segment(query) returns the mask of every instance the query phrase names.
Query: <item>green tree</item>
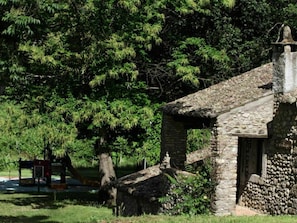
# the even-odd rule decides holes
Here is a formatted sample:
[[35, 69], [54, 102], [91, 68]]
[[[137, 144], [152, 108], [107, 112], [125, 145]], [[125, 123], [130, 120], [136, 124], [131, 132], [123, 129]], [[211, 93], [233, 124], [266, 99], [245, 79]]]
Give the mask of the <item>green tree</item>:
[[[26, 146], [36, 149], [36, 154], [48, 145], [56, 155], [77, 152], [79, 147], [91, 153], [89, 146], [93, 145], [94, 153], [100, 158], [100, 170], [102, 174], [101, 185], [106, 184], [115, 177], [110, 155], [112, 150], [120, 151], [125, 154], [137, 156], [141, 159], [146, 156], [152, 164], [157, 160], [156, 154], [159, 148], [160, 115], [157, 109], [163, 101], [170, 100], [188, 92], [182, 91], [188, 87], [195, 90], [201, 81], [200, 75], [204, 64], [212, 65], [214, 61], [228, 67], [228, 58], [225, 50], [216, 48], [195, 28], [191, 18], [198, 15], [205, 16], [211, 14], [211, 3], [207, 1], [180, 1], [158, 0], [143, 2], [136, 0], [105, 1], [83, 0], [75, 1], [1, 0], [1, 32], [0, 41], [1, 67], [2, 93], [6, 101], [11, 101], [11, 105], [22, 112], [25, 120], [20, 131], [13, 134], [21, 140], [20, 150], [25, 150]], [[223, 8], [233, 5], [234, 1], [223, 0], [217, 3]], [[16, 129], [21, 118], [18, 116], [12, 119]], [[35, 150], [27, 153], [35, 154]]]

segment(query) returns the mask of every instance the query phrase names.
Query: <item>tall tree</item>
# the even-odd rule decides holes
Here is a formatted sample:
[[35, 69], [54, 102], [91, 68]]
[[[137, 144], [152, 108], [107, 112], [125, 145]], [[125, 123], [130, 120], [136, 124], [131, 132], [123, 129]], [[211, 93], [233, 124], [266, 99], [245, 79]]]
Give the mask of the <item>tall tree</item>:
[[[96, 154], [109, 153], [111, 144], [120, 143], [142, 153], [140, 148], [144, 145], [150, 150], [144, 136], [150, 129], [154, 128], [156, 109], [156, 100], [150, 97], [147, 88], [156, 83], [160, 94], [167, 84], [165, 80], [191, 83], [197, 85], [199, 81], [199, 68], [196, 63], [201, 59], [206, 58], [222, 60], [224, 53], [213, 48], [197, 35], [190, 32], [183, 33], [187, 16], [196, 13], [208, 13], [208, 1], [150, 1], [144, 2], [131, 0], [113, 1], [54, 1], [46, 0], [42, 1], [2, 0], [0, 4], [3, 13], [1, 19], [2, 24], [1, 37], [3, 48], [2, 67], [1, 78], [6, 79], [6, 96], [21, 103], [26, 112], [36, 111], [45, 120], [59, 120], [78, 134], [77, 139], [90, 139], [94, 145]], [[47, 139], [47, 143], [59, 154], [71, 150], [70, 146], [65, 146]], [[57, 126], [53, 123], [44, 124], [53, 127], [43, 130], [53, 132]], [[164, 74], [168, 76], [164, 79], [160, 78]], [[222, 1], [227, 4], [233, 1]], [[161, 55], [161, 62], [157, 62]], [[179, 25], [178, 20], [183, 20]], [[162, 52], [158, 56], [157, 51]]]
[[[161, 103], [187, 93], [186, 88], [195, 89], [203, 79], [200, 75], [204, 65], [211, 67], [214, 61], [228, 67], [228, 57], [224, 48], [218, 49], [197, 26], [193, 18], [202, 18], [210, 14], [212, 3], [205, 1], [153, 0], [144, 2], [136, 0], [103, 1], [99, 0], [59, 1], [48, 0], [44, 1], [36, 0], [1, 0], [1, 22], [0, 77], [3, 81], [2, 92], [6, 101], [11, 100], [13, 105], [22, 109], [27, 121], [34, 119], [31, 124], [25, 127], [27, 134], [17, 133], [22, 137], [28, 137], [27, 143], [36, 145], [40, 150], [46, 146], [50, 146], [55, 154], [78, 152], [79, 146], [88, 151], [91, 144], [94, 148], [94, 152], [100, 160], [101, 184], [106, 184], [115, 177], [110, 156], [112, 149], [128, 154], [138, 155], [140, 159], [147, 157], [152, 164], [156, 159], [159, 147], [160, 116], [157, 109]], [[234, 1], [221, 0], [215, 3], [224, 8], [233, 5]], [[30, 131], [38, 134], [30, 137]], [[19, 117], [15, 117], [14, 121], [19, 122]]]

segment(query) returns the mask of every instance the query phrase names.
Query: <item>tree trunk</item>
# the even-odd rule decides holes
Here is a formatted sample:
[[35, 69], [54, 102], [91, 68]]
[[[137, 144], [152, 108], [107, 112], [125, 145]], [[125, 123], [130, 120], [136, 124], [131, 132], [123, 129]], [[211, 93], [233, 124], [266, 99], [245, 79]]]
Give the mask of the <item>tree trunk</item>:
[[113, 181], [116, 179], [116, 175], [114, 169], [114, 168], [111, 157], [108, 153], [101, 153], [103, 154], [99, 154], [99, 172], [102, 178], [101, 179], [101, 186], [104, 186], [112, 181]]
[[101, 153], [103, 154], [99, 154], [99, 170], [101, 183], [101, 187], [100, 194], [99, 192], [100, 197], [99, 199], [107, 203], [108, 206], [115, 206], [116, 200], [116, 188], [112, 187], [113, 186], [108, 186], [108, 184], [116, 179], [116, 175], [114, 169], [114, 168], [111, 157], [108, 153]]
[[107, 205], [114, 206], [116, 201], [116, 188], [110, 186], [110, 183], [115, 180], [116, 180], [116, 176], [113, 163], [107, 146], [106, 145], [106, 140], [107, 134], [105, 130], [101, 130], [101, 137], [99, 141], [96, 143], [98, 143], [96, 148], [99, 160], [99, 172], [101, 185], [101, 189], [99, 195], [99, 199], [107, 203]]

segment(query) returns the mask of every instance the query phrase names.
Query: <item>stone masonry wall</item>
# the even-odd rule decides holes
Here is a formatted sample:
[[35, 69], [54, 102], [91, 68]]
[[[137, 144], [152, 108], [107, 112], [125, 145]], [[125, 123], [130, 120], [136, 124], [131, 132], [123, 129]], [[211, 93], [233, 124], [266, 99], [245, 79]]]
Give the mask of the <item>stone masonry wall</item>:
[[187, 131], [184, 127], [184, 126], [183, 122], [179, 122], [174, 119], [174, 117], [164, 114], [162, 120], [162, 135], [160, 161], [161, 163], [167, 151], [168, 153], [171, 158], [170, 163], [171, 161], [171, 167], [177, 168], [179, 169], [183, 169], [186, 159], [186, 155]]
[[273, 82], [274, 98], [274, 108], [273, 106], [274, 115], [273, 120], [268, 130], [270, 143], [266, 150], [267, 162], [265, 177], [261, 177], [257, 180], [249, 180], [248, 184], [244, 192], [242, 201], [244, 205], [258, 209], [270, 214], [297, 214], [297, 197], [296, 190], [297, 186], [296, 182], [297, 152], [296, 146], [297, 138], [297, 119], [296, 96], [286, 98], [290, 100], [284, 100], [287, 95], [291, 95], [296, 89], [296, 75], [297, 53], [291, 51], [291, 46], [287, 45], [274, 46], [273, 62], [274, 66], [274, 78]]
[[222, 126], [219, 125], [214, 128], [213, 132], [217, 133], [215, 137], [216, 141], [217, 142], [212, 145], [216, 144], [216, 147], [212, 149], [215, 155], [214, 162], [215, 168], [215, 173], [217, 185], [215, 189], [215, 194], [213, 198], [212, 205], [213, 212], [217, 215], [221, 216], [224, 215], [228, 215], [234, 211], [236, 202], [236, 180], [237, 174], [236, 174], [237, 144], [237, 137], [224, 134], [222, 134]]
[[297, 119], [296, 96], [292, 97], [288, 97], [286, 102], [286, 96], [291, 95], [296, 90], [297, 76], [296, 70], [297, 58], [297, 53], [291, 51], [296, 48], [294, 44], [287, 44], [279, 43], [274, 45], [273, 61], [274, 67], [273, 89], [274, 93], [274, 105], [273, 109], [274, 113], [272, 124], [269, 129], [270, 143], [266, 150], [267, 162], [265, 177], [261, 177], [257, 180], [249, 180], [247, 187], [245, 189], [242, 202], [246, 205], [258, 209], [271, 214], [297, 214], [296, 174], [297, 154], [296, 150], [297, 128]]
[[272, 129], [272, 144], [267, 154], [267, 177], [266, 182], [268, 186], [267, 208], [267, 212], [274, 214], [297, 214], [296, 204], [297, 204], [294, 198], [293, 188], [296, 183], [296, 178], [295, 165], [297, 161], [296, 153], [297, 125], [297, 111], [296, 104], [287, 104], [281, 103], [275, 113]]
[[216, 215], [226, 215], [231, 214], [235, 210], [237, 185], [237, 168], [238, 146], [238, 136], [247, 136], [262, 137], [267, 135], [267, 130], [266, 123], [272, 119], [272, 112], [273, 100], [271, 96], [267, 96], [267, 98], [261, 99], [226, 113], [218, 117], [217, 122], [213, 131], [214, 142], [212, 144], [212, 148], [214, 156], [217, 186], [216, 187], [215, 195], [213, 199], [213, 210]]
[[[297, 214], [297, 186], [296, 182], [297, 164], [297, 110], [295, 104], [278, 103], [274, 103], [272, 95], [266, 97], [221, 115], [217, 118], [216, 122], [213, 126], [212, 152], [214, 156], [217, 185], [212, 204], [212, 208], [216, 215], [225, 215], [232, 214], [236, 206], [237, 175], [238, 137], [245, 137], [262, 138], [271, 135], [269, 142], [266, 146], [266, 163], [265, 174], [261, 176], [253, 174], [248, 181], [246, 186], [242, 194], [241, 204], [270, 214]], [[166, 115], [163, 119], [162, 140], [162, 150], [164, 154], [168, 151], [175, 164], [183, 166], [185, 160], [186, 138], [186, 130], [182, 122], [178, 122], [172, 117]], [[280, 107], [275, 107], [275, 115], [268, 135], [267, 128], [267, 123], [272, 122], [273, 112], [273, 105], [277, 105]]]
[[248, 183], [242, 196], [242, 203], [246, 206], [254, 208], [266, 213], [278, 215], [281, 214], [297, 214], [297, 190], [296, 178], [297, 150], [296, 146], [297, 132], [297, 110], [295, 104], [277, 104], [280, 106], [276, 110], [271, 131], [272, 131], [271, 135], [272, 137], [266, 151], [267, 155], [267, 164], [265, 177], [252, 176]]
[[265, 194], [267, 194], [267, 190], [266, 185], [263, 179], [263, 178], [258, 175], [254, 174], [252, 174], [245, 188], [241, 196], [241, 198], [240, 205], [248, 207], [259, 211], [263, 213], [266, 213], [266, 198]]

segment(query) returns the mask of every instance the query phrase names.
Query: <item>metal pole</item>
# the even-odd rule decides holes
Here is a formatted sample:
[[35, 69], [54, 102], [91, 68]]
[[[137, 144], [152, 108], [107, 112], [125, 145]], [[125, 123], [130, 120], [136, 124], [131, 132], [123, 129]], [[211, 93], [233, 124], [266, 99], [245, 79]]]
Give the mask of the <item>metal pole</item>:
[[40, 191], [40, 177], [38, 177], [38, 194]]

